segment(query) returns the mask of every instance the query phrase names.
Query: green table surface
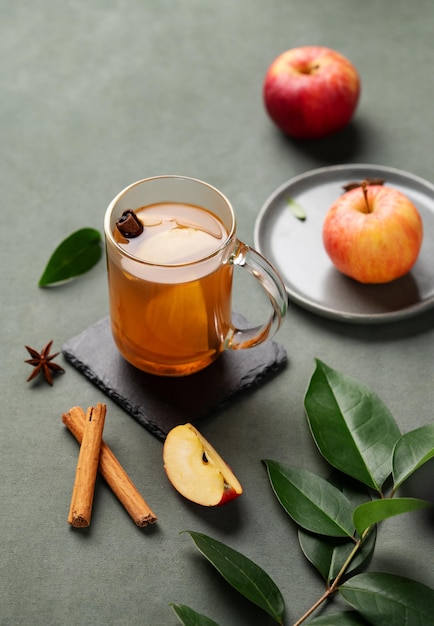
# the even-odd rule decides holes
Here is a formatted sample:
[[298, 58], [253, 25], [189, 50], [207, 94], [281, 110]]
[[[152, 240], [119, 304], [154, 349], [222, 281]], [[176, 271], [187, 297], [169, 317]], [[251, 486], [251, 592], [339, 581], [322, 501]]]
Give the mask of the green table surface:
[[[322, 582], [300, 552], [295, 528], [271, 492], [261, 459], [269, 458], [328, 475], [308, 432], [302, 401], [317, 357], [368, 385], [386, 402], [403, 432], [433, 421], [434, 395], [434, 311], [394, 324], [372, 326], [354, 325], [323, 319], [290, 303], [287, 318], [277, 337], [289, 352], [287, 369], [204, 422], [202, 432], [232, 465], [244, 487], [244, 495], [231, 505], [214, 509], [200, 508], [179, 497], [168, 482], [162, 466], [162, 444], [60, 357], [66, 371], [51, 388], [43, 382], [28, 385], [25, 344], [40, 348], [51, 338], [55, 348], [108, 313], [105, 262], [77, 280], [58, 288], [40, 289], [37, 281], [54, 247], [71, 232], [86, 225], [102, 230], [103, 213], [111, 198], [126, 185], [143, 177], [172, 173], [198, 177], [218, 187], [231, 199], [237, 213], [239, 238], [252, 245], [255, 220], [264, 201], [280, 185], [295, 175], [318, 167], [342, 163], [370, 163], [395, 167], [433, 181], [434, 81], [433, 0], [331, 0], [322, 3], [303, 0], [183, 0], [69, 0], [65, 2], [3, 0], [0, 23], [1, 227], [0, 264], [1, 295], [0, 580], [0, 625], [136, 624], [169, 626], [179, 623], [169, 603], [185, 603], [223, 625], [271, 625], [271, 619], [233, 592], [196, 550], [185, 529], [207, 533], [248, 555], [271, 575], [285, 596], [285, 625], [293, 624], [322, 593]], [[294, 142], [283, 136], [268, 119], [262, 103], [262, 80], [271, 61], [287, 48], [310, 44], [327, 45], [350, 57], [362, 76], [362, 94], [353, 124], [338, 136], [312, 143]], [[103, 481], [97, 483], [91, 528], [83, 531], [70, 528], [67, 518], [79, 446], [61, 423], [61, 413], [77, 404], [85, 407], [106, 400], [108, 408], [104, 437], [160, 519], [152, 528], [138, 530]], [[368, 569], [408, 575], [434, 588], [433, 521], [425, 511], [390, 519], [381, 526], [377, 549]], [[245, 314], [257, 307], [249, 280], [240, 280], [235, 295], [236, 309]], [[415, 488], [433, 497], [434, 471], [432, 463], [415, 478]]]

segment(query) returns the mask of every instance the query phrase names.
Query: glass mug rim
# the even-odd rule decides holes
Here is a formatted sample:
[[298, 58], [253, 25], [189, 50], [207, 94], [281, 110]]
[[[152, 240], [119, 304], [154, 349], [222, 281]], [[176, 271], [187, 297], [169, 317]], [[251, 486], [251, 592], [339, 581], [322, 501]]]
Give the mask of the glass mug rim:
[[[110, 244], [114, 246], [121, 255], [140, 265], [170, 269], [183, 268], [206, 262], [222, 254], [222, 253], [235, 238], [236, 228], [236, 219], [234, 210], [232, 205], [228, 198], [214, 186], [199, 179], [192, 177], [172, 174], [149, 177], [139, 180], [127, 186], [116, 195], [110, 203], [107, 208], [104, 219], [104, 227], [105, 235]], [[186, 181], [203, 186], [204, 188], [220, 197], [227, 208], [230, 216], [230, 229], [225, 223], [224, 225], [228, 232], [227, 236], [221, 244], [212, 252], [205, 256], [197, 258], [191, 261], [180, 263], [165, 263], [148, 261], [132, 254], [117, 242], [113, 234], [113, 230], [116, 222], [113, 222], [114, 211], [119, 201], [129, 193], [133, 189], [141, 185], [162, 180], [177, 180]], [[215, 211], [206, 207], [201, 207], [195, 204], [199, 208], [204, 208], [215, 215]], [[133, 207], [132, 210], [136, 210], [149, 205], [145, 204], [138, 207]], [[161, 200], [161, 202], [173, 202], [171, 201]]]

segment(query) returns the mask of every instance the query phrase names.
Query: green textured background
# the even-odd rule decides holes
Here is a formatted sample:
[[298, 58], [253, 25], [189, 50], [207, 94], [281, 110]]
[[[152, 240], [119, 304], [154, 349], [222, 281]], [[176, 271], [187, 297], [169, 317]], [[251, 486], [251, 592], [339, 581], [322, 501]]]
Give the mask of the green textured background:
[[[387, 326], [359, 327], [323, 320], [292, 305], [278, 339], [288, 349], [289, 365], [283, 373], [209, 420], [201, 431], [230, 463], [246, 489], [241, 499], [219, 510], [199, 509], [177, 496], [163, 473], [161, 443], [109, 400], [104, 437], [160, 518], [157, 527], [139, 531], [103, 483], [98, 484], [91, 528], [74, 532], [66, 522], [79, 447], [60, 422], [61, 413], [77, 403], [85, 407], [105, 398], [69, 364], [52, 389], [43, 383], [26, 385], [25, 343], [40, 349], [50, 338], [58, 350], [62, 343], [108, 313], [104, 262], [87, 275], [60, 288], [38, 290], [37, 281], [54, 246], [74, 230], [87, 225], [102, 230], [103, 212], [114, 195], [130, 182], [152, 175], [171, 173], [194, 176], [214, 184], [230, 198], [237, 212], [239, 238], [252, 244], [254, 221], [263, 203], [275, 188], [296, 174], [327, 164], [361, 162], [389, 165], [432, 180], [434, 111], [433, 0], [330, 0], [326, 2], [303, 0], [154, 0], [72, 0], [60, 2], [3, 0], [0, 7], [1, 245], [0, 496], [0, 624], [5, 626], [99, 624], [172, 626], [178, 622], [168, 603], [186, 603], [225, 626], [264, 626], [272, 622], [234, 594], [199, 555], [183, 529], [199, 530], [225, 541], [264, 567], [282, 590], [287, 604], [286, 625], [293, 623], [321, 594], [322, 584], [299, 551], [296, 531], [272, 495], [260, 458], [270, 458], [327, 474], [309, 436], [302, 400], [317, 357], [372, 387], [392, 410], [403, 432], [433, 420], [434, 313]], [[339, 136], [309, 145], [290, 141], [278, 132], [264, 113], [261, 90], [266, 67], [285, 49], [306, 44], [327, 45], [350, 57], [362, 77], [362, 95], [354, 122]], [[433, 523], [425, 511], [387, 521], [382, 527], [371, 569], [406, 574], [434, 587]], [[235, 303], [241, 313], [257, 306], [249, 280], [240, 280]], [[433, 496], [433, 464], [414, 480], [413, 491]]]

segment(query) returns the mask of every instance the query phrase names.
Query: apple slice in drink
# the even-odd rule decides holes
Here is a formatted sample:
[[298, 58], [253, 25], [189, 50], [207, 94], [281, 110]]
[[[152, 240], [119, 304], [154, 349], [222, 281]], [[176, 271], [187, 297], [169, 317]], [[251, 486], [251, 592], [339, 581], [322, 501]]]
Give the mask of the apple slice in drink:
[[163, 446], [163, 456], [164, 468], [168, 478], [175, 489], [186, 498], [198, 504], [205, 506], [212, 506], [221, 505], [230, 501], [242, 494], [242, 487], [233, 472], [217, 452], [192, 424], [188, 423], [176, 427], [169, 431]]

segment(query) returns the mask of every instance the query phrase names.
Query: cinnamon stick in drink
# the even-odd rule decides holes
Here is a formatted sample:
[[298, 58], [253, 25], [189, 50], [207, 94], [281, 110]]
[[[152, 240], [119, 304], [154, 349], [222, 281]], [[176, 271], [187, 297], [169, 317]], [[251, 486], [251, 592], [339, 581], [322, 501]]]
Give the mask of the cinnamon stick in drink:
[[[157, 517], [150, 508], [139, 492], [136, 487], [107, 444], [102, 440], [101, 444], [98, 469], [107, 483], [129, 514], [137, 526], [144, 527], [157, 521]], [[81, 407], [76, 406], [71, 408], [68, 412], [62, 415], [62, 421], [80, 444], [82, 440], [84, 431], [86, 417], [84, 411]]]
[[99, 403], [94, 407], [89, 407], [85, 416], [85, 420], [80, 450], [77, 465], [73, 490], [68, 518], [68, 522], [74, 527], [86, 527], [90, 525], [95, 484], [99, 461], [102, 436], [106, 412], [106, 405]]

